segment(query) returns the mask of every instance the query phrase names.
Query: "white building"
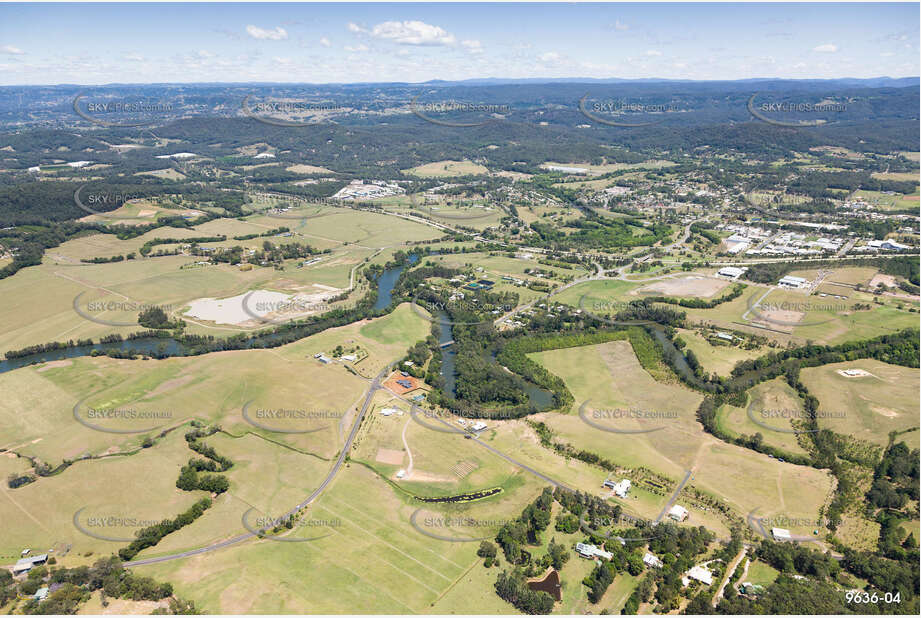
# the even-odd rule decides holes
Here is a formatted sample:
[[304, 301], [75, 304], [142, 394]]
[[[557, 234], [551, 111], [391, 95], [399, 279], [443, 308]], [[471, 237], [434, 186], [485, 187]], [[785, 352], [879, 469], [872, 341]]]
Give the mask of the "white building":
[[617, 496], [621, 498], [626, 498], [629, 491], [631, 487], [631, 481], [628, 479], [623, 479], [619, 482], [611, 485], [605, 484], [611, 488], [613, 493]]
[[730, 266], [721, 268], [718, 272], [718, 276], [725, 277], [731, 279], [738, 279], [747, 269], [743, 267], [732, 267]]
[[793, 539], [789, 530], [780, 528], [772, 528], [771, 533], [774, 539], [778, 541], [788, 541]]
[[679, 522], [686, 520], [688, 518], [689, 514], [688, 510], [683, 507], [679, 505], [675, 505], [668, 511], [668, 516], [672, 519]]
[[783, 287], [794, 289], [798, 289], [802, 287], [808, 281], [804, 278], [787, 275], [778, 280], [778, 286]]
[[478, 421], [472, 425], [471, 429], [476, 432], [478, 432], [483, 430], [487, 428], [487, 426], [484, 422], [480, 421]]
[[591, 544], [576, 543], [575, 550], [581, 557], [592, 559], [599, 557], [605, 558], [607, 560], [611, 560], [614, 554], [603, 550]]
[[696, 580], [708, 586], [713, 584], [713, 577], [711, 572], [705, 567], [697, 565], [691, 568], [682, 579], [683, 584], [686, 586], [690, 583], [690, 580]]
[[643, 561], [647, 566], [655, 568], [663, 568], [663, 562], [657, 557], [651, 553], [646, 552], [643, 558]]
[[740, 242], [733, 245], [727, 249], [727, 253], [731, 255], [735, 255], [749, 248], [749, 243]]

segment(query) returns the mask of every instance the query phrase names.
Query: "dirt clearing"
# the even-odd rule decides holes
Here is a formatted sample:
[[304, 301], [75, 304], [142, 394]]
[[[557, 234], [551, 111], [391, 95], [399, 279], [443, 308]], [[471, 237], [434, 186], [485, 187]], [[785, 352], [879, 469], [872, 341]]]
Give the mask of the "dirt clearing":
[[730, 282], [706, 277], [693, 277], [687, 277], [666, 279], [635, 290], [635, 294], [655, 294], [671, 296], [688, 296], [706, 298], [712, 297], [727, 286]]

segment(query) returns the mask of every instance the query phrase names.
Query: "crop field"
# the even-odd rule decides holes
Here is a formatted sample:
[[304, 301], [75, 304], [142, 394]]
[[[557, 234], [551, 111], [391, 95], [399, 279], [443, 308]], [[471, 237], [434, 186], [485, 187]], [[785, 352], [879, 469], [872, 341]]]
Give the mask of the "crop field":
[[[888, 434], [892, 431], [900, 431], [919, 426], [918, 412], [919, 369], [896, 366], [870, 359], [857, 360], [801, 370], [801, 379], [811, 393], [820, 400], [820, 412], [839, 414], [819, 418], [819, 425], [843, 434], [884, 446], [888, 443]], [[919, 431], [913, 431], [899, 437], [897, 441], [904, 441], [912, 448], [919, 448]], [[838, 372], [850, 369], [861, 369], [871, 375], [848, 377]]]
[[795, 429], [790, 419], [802, 419], [802, 401], [794, 390], [780, 377], [757, 385], [748, 391], [748, 403], [751, 407], [751, 414], [762, 424], [777, 429], [775, 431], [754, 422], [749, 416], [747, 408], [741, 408], [725, 405], [718, 411], [718, 422], [721, 428], [731, 434], [738, 436], [743, 435], [752, 436], [759, 432], [763, 437], [764, 443], [791, 453], [806, 454], [806, 450], [798, 443], [797, 434], [789, 433]]
[[[618, 422], [627, 430], [655, 429], [641, 434], [620, 434], [595, 429], [588, 431], [585, 422], [576, 414], [546, 413], [542, 418], [564, 441], [577, 444], [627, 467], [645, 466], [678, 482], [689, 468], [693, 473], [690, 483], [700, 489], [721, 496], [742, 516], [755, 509], [815, 517], [832, 484], [827, 472], [780, 462], [750, 450], [726, 444], [703, 432], [694, 415], [701, 396], [680, 386], [657, 383], [641, 368], [627, 343], [618, 341], [605, 344], [537, 353], [533, 357], [564, 380], [576, 399], [575, 408], [588, 399], [592, 409], [602, 414], [585, 413], [593, 422], [619, 429]], [[629, 423], [603, 411], [619, 409], [678, 412], [677, 418], [664, 418], [660, 421], [629, 419]], [[652, 508], [641, 515], [654, 517], [659, 510]], [[691, 521], [702, 516], [692, 510]], [[772, 483], [762, 483], [763, 478], [777, 479]]]

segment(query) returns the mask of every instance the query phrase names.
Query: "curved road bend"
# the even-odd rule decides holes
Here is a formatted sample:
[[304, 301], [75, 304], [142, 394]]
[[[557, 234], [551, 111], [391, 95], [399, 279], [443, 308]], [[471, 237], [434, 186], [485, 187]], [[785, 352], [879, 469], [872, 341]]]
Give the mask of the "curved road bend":
[[[381, 387], [381, 380], [388, 372], [391, 366], [387, 365], [371, 382], [365, 400], [335, 463], [327, 476], [318, 488], [313, 491], [307, 498], [284, 515], [286, 517], [292, 515], [315, 500], [327, 487], [331, 483], [343, 464], [365, 415], [377, 390]], [[203, 547], [173, 554], [125, 562], [123, 566], [128, 567], [152, 564], [188, 557], [217, 550], [246, 540], [255, 537], [254, 533], [249, 532]]]

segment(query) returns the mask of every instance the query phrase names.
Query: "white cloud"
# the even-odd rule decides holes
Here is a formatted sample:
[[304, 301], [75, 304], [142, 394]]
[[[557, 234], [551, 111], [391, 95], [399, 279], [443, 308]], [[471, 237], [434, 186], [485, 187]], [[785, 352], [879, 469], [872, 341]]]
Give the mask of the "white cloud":
[[560, 54], [556, 52], [546, 52], [539, 55], [538, 58], [541, 62], [548, 63], [558, 62], [561, 58]]
[[330, 47], [331, 43], [329, 39], [325, 37], [321, 37], [319, 41], [320, 45], [324, 47]]
[[619, 31], [625, 31], [629, 29], [629, 25], [623, 23], [616, 19], [615, 23], [614, 28]]
[[351, 32], [356, 33], [366, 32], [366, 30], [362, 28], [358, 25], [353, 22], [349, 22], [347, 25], [347, 29]]
[[284, 28], [278, 27], [272, 30], [268, 30], [252, 25], [247, 25], [246, 30], [250, 37], [261, 40], [284, 40], [288, 38], [288, 33]]
[[833, 53], [838, 51], [837, 45], [830, 43], [826, 43], [813, 48], [813, 52], [828, 53]]
[[201, 58], [210, 58], [214, 57], [214, 54], [206, 50], [199, 50], [197, 55]]
[[414, 20], [412, 21], [388, 21], [375, 25], [371, 31], [372, 35], [378, 38], [394, 41], [400, 44], [411, 45], [453, 45], [456, 40], [454, 36], [440, 27]]
[[145, 58], [137, 54], [129, 54], [124, 56], [124, 59], [128, 61], [137, 62], [143, 62]]
[[892, 57], [896, 55], [894, 52], [884, 52], [879, 55], [882, 57]]
[[793, 68], [799, 70], [807, 68], [807, 67], [806, 63], [800, 62], [793, 65]]
[[278, 64], [283, 65], [287, 65], [292, 63], [292, 59], [291, 58], [283, 57], [273, 57], [272, 61]]
[[478, 40], [461, 40], [461, 45], [468, 50], [471, 54], [478, 54], [483, 52], [482, 43]]
[[14, 46], [10, 45], [5, 45], [0, 48], [0, 53], [8, 54], [13, 55], [21, 55], [25, 53], [24, 51]]
[[369, 50], [368, 45], [360, 44], [356, 46], [344, 46], [345, 51], [352, 52], [359, 52], [357, 53], [365, 52]]
[[655, 50], [649, 50], [645, 52], [646, 57], [647, 56], [661, 56], [663, 55], [661, 51]]

